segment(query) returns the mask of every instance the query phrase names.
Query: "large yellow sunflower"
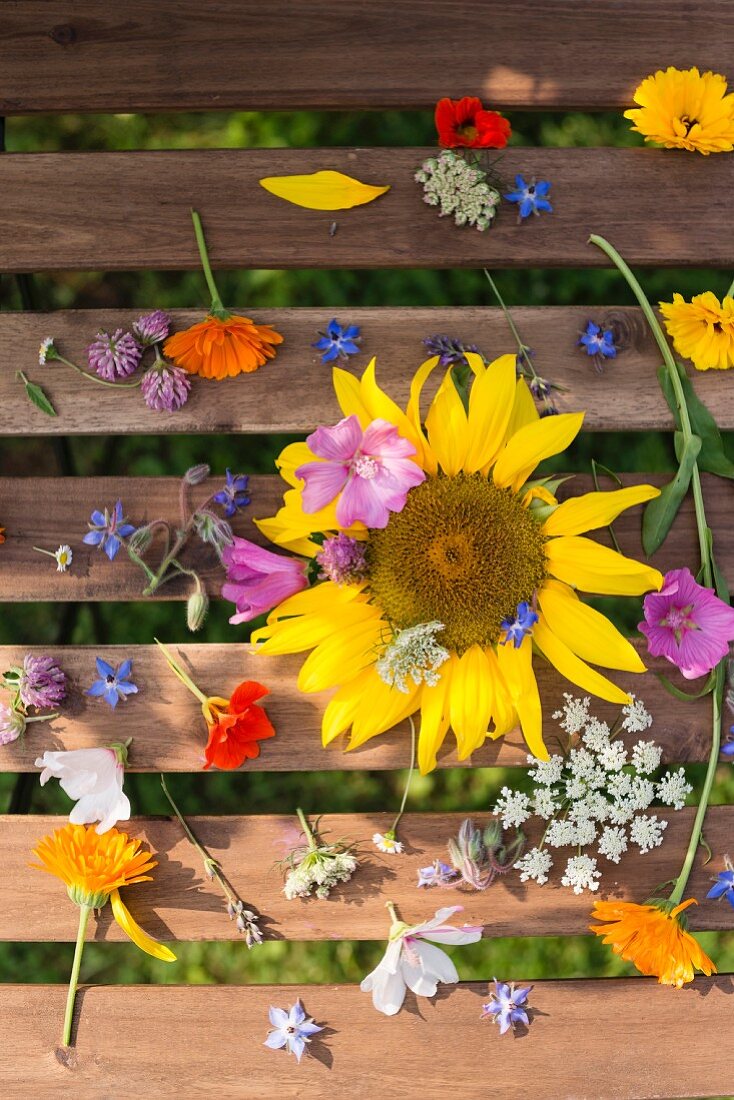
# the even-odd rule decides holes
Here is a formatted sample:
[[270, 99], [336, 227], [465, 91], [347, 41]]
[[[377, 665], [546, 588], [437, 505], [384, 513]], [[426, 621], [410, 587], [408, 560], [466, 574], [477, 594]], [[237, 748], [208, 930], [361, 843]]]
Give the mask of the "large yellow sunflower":
[[[375, 420], [391, 423], [416, 451], [412, 458], [426, 478], [407, 492], [404, 506], [376, 530], [355, 522], [345, 533], [365, 543], [366, 574], [352, 584], [325, 580], [286, 599], [251, 638], [260, 653], [280, 654], [311, 651], [299, 672], [298, 687], [307, 693], [336, 689], [324, 713], [322, 731], [325, 746], [351, 727], [351, 749], [420, 711], [418, 759], [422, 773], [431, 770], [450, 726], [464, 760], [489, 737], [497, 738], [520, 725], [531, 753], [546, 760], [539, 693], [532, 665], [534, 648], [581, 689], [622, 705], [630, 697], [587, 663], [632, 672], [645, 671], [636, 650], [604, 616], [581, 601], [575, 591], [636, 596], [662, 585], [661, 573], [584, 537], [586, 532], [605, 526], [627, 508], [655, 497], [659, 490], [647, 485], [586, 495], [558, 504], [549, 480], [530, 481], [539, 462], [566, 449], [581, 428], [583, 413], [540, 418], [525, 381], [516, 379], [515, 355], [505, 355], [486, 366], [479, 355], [468, 355], [473, 379], [466, 409], [449, 368], [423, 420], [420, 411], [421, 390], [439, 360], [424, 362], [415, 375], [406, 412], [376, 385], [374, 359], [359, 380], [341, 368], [334, 371], [335, 392], [345, 417], [356, 416], [363, 430]], [[306, 442], [287, 446], [277, 463], [290, 487], [276, 516], [257, 523], [268, 539], [295, 553], [316, 556], [324, 539], [338, 534], [336, 499], [318, 512], [305, 512], [298, 468], [318, 460]], [[415, 666], [403, 679], [385, 677], [386, 657], [396, 645], [402, 656], [414, 654]], [[533, 629], [520, 629], [514, 641], [510, 625], [522, 611]], [[443, 657], [429, 665], [423, 659], [436, 655], [436, 645]]]

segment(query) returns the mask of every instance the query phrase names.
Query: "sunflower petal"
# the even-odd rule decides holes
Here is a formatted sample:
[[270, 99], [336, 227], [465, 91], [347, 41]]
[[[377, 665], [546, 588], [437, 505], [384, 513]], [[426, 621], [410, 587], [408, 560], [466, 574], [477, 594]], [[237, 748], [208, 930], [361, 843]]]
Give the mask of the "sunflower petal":
[[468, 424], [466, 412], [453, 380], [452, 368], [449, 367], [426, 416], [426, 426], [430, 446], [443, 472], [449, 476], [455, 476], [463, 469], [468, 443]]
[[495, 650], [491, 647], [487, 647], [484, 651], [492, 687], [492, 718], [493, 728], [489, 735], [494, 740], [516, 728], [519, 721], [518, 716], [515, 710], [503, 676], [500, 670], [497, 656]]
[[[464, 472], [473, 473], [494, 461], [503, 445], [512, 410], [516, 384], [516, 356], [508, 354], [500, 357], [475, 374], [469, 397], [468, 431], [469, 435], [467, 455], [464, 464]], [[476, 360], [481, 364], [481, 358], [470, 353], [466, 357], [469, 361]]]
[[114, 889], [109, 896], [115, 920], [132, 941], [144, 952], [162, 961], [175, 962], [177, 958], [169, 948], [150, 937], [134, 920], [121, 899], [118, 889]]
[[364, 431], [372, 419], [369, 410], [366, 406], [360, 382], [353, 374], [339, 367], [334, 367], [332, 373], [332, 380], [338, 403], [345, 417], [356, 414]]
[[544, 525], [544, 533], [549, 536], [577, 535], [606, 526], [616, 519], [619, 514], [626, 509], [660, 496], [660, 489], [650, 485], [639, 485], [608, 492], [592, 492], [568, 500], [560, 504], [550, 515]]
[[298, 690], [308, 694], [328, 689], [350, 680], [367, 666], [374, 663], [376, 646], [388, 632], [387, 625], [376, 611], [372, 618], [365, 623], [334, 630], [311, 652], [301, 667], [297, 681]]
[[544, 418], [520, 428], [508, 441], [493, 468], [493, 480], [500, 488], [509, 487], [517, 492], [543, 459], [563, 452], [578, 434], [584, 418], [584, 413], [567, 413]]
[[538, 421], [540, 417], [531, 392], [527, 384], [523, 378], [517, 378], [514, 401], [510, 418], [507, 428], [506, 437], [511, 438], [520, 428]]
[[418, 707], [420, 686], [410, 682], [408, 693], [403, 693], [385, 683], [378, 675], [373, 664], [366, 671], [366, 680], [361, 705], [354, 716], [348, 751], [354, 750], [373, 737], [393, 727], [413, 713]]
[[660, 590], [664, 579], [658, 570], [622, 555], [587, 538], [580, 536], [563, 536], [550, 540], [546, 545], [546, 559], [549, 572], [559, 580], [583, 591], [607, 595], [639, 595], [650, 590]]
[[449, 697], [450, 723], [457, 740], [459, 760], [464, 760], [483, 743], [487, 735], [492, 709], [493, 696], [490, 669], [483, 649], [475, 644], [465, 651], [459, 659], [454, 656]]
[[424, 775], [433, 770], [437, 763], [437, 754], [445, 739], [449, 727], [450, 711], [451, 666], [447, 661], [441, 671], [441, 676], [434, 686], [423, 685], [421, 693], [421, 722], [419, 734], [417, 756], [420, 773]]
[[389, 185], [381, 186], [368, 185], [340, 172], [332, 170], [322, 170], [311, 174], [276, 176], [266, 177], [259, 180], [261, 186], [274, 195], [296, 205], [310, 209], [321, 210], [332, 210], [349, 209], [372, 201], [385, 193], [390, 189]]
[[638, 673], [645, 672], [645, 667], [636, 649], [603, 614], [581, 601], [571, 588], [561, 582], [549, 578], [538, 592], [539, 605], [549, 629], [580, 658], [603, 667]]
[[373, 358], [363, 373], [360, 384], [363, 400], [372, 420], [381, 418], [395, 425], [400, 436], [410, 441], [416, 449], [415, 461], [419, 462], [422, 456], [422, 434], [417, 432], [410, 418], [400, 408], [377, 384], [375, 373], [376, 360]]
[[542, 738], [542, 712], [537, 683], [532, 666], [532, 642], [530, 636], [526, 636], [518, 649], [511, 644], [499, 645], [497, 652], [499, 668], [505, 682], [514, 707], [518, 714], [523, 735], [531, 754], [541, 760], [549, 760], [549, 755]]
[[533, 636], [536, 644], [540, 650], [561, 675], [576, 685], [598, 697], [622, 705], [630, 703], [630, 696], [600, 673], [593, 669], [572, 652], [572, 650], [551, 631], [542, 616], [533, 628]]
[[423, 430], [420, 403], [423, 387], [431, 374], [441, 360], [436, 356], [424, 362], [417, 370], [411, 382], [409, 400], [406, 411], [415, 433], [421, 444], [421, 464], [428, 474], [433, 475], [437, 472], [438, 467], [435, 455], [433, 453]]

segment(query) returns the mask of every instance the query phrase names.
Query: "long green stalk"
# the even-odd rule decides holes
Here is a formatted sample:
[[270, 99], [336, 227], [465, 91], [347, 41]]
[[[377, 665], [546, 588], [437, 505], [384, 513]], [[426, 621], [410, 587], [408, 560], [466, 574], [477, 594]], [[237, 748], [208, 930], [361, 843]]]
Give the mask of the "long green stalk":
[[70, 1043], [74, 1009], [77, 988], [88, 921], [92, 910], [90, 906], [80, 905], [80, 909], [78, 930], [67, 998], [62, 1038], [62, 1045], [68, 1047]]

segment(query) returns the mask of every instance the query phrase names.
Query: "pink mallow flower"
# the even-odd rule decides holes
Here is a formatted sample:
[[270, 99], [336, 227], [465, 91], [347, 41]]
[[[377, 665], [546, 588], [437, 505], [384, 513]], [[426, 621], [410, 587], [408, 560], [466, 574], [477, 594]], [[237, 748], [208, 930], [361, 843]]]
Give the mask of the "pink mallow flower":
[[303, 508], [306, 513], [317, 512], [339, 497], [336, 507], [336, 518], [340, 528], [348, 528], [359, 520], [370, 528], [384, 528], [388, 522], [390, 512], [400, 512], [404, 507], [408, 491], [425, 480], [425, 473], [409, 458], [416, 453], [414, 445], [399, 435], [396, 426], [383, 419], [374, 419], [363, 432], [357, 416], [351, 415], [332, 427], [320, 427], [306, 439], [309, 449], [321, 460], [304, 464], [296, 470], [296, 475], [304, 480]]
[[245, 539], [235, 536], [232, 544], [225, 547], [222, 553], [222, 561], [226, 568], [226, 581], [222, 587], [222, 596], [236, 605], [237, 613], [229, 619], [229, 623], [236, 624], [249, 621], [270, 610], [285, 600], [308, 586], [307, 576], [308, 560], [301, 560], [270, 552]]
[[639, 629], [648, 638], [648, 651], [653, 656], [662, 656], [679, 668], [685, 678], [694, 679], [708, 673], [728, 654], [730, 640], [734, 639], [734, 609], [716, 596], [713, 590], [699, 585], [687, 567], [667, 572], [661, 592], [648, 593], [643, 602], [645, 621], [639, 624]]

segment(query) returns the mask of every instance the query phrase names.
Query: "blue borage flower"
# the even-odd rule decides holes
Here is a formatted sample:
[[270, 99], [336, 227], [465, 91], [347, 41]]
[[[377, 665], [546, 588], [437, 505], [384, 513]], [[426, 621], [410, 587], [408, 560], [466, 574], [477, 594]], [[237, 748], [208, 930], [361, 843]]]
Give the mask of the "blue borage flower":
[[734, 908], [734, 867], [728, 855], [724, 856], [725, 870], [719, 872], [714, 884], [706, 895], [707, 899], [717, 899], [723, 897], [728, 901], [730, 905]]
[[221, 491], [214, 495], [212, 499], [223, 507], [225, 516], [229, 519], [236, 514], [238, 510], [247, 506], [251, 502], [247, 492], [249, 479], [247, 475], [233, 475], [228, 467], [226, 473], [226, 482], [224, 487]]
[[104, 513], [98, 510], [92, 510], [89, 525], [90, 530], [83, 536], [83, 542], [104, 550], [110, 561], [114, 560], [122, 544], [122, 540], [133, 534], [136, 528], [125, 520], [121, 501], [119, 498], [111, 512], [105, 508]]
[[427, 887], [453, 885], [458, 873], [453, 867], [436, 858], [432, 864], [426, 867], [418, 869], [418, 887]]
[[518, 204], [518, 221], [522, 221], [531, 214], [539, 215], [540, 211], [552, 212], [552, 207], [547, 198], [551, 185], [549, 181], [536, 181], [534, 177], [528, 184], [520, 173], [515, 178], [515, 190], [505, 194], [504, 198], [509, 202]]
[[600, 326], [589, 320], [585, 331], [578, 340], [578, 345], [584, 347], [588, 356], [600, 356], [604, 358], [614, 358], [618, 354], [615, 346], [613, 333], [611, 329], [602, 330]]
[[729, 758], [734, 757], [734, 725], [729, 727], [729, 732], [725, 741], [721, 748], [721, 753]]
[[526, 1009], [527, 998], [533, 987], [532, 986], [522, 989], [515, 989], [514, 983], [507, 984], [494, 979], [495, 990], [490, 991], [491, 1001], [482, 1006], [482, 1018], [490, 1018], [499, 1025], [501, 1035], [506, 1033], [510, 1028], [514, 1029], [517, 1024], [528, 1026], [530, 1022]]
[[331, 362], [338, 358], [346, 361], [350, 355], [357, 354], [360, 350], [358, 346], [361, 339], [359, 326], [353, 325], [342, 327], [334, 317], [329, 323], [325, 333], [319, 333], [321, 338], [311, 346], [322, 352], [322, 363]]
[[506, 633], [500, 644], [505, 645], [512, 640], [516, 649], [520, 647], [526, 635], [532, 634], [532, 627], [538, 620], [539, 616], [530, 606], [528, 602], [523, 601], [517, 605], [515, 617], [503, 619], [501, 626]]
[[269, 1010], [269, 1019], [274, 1028], [269, 1032], [264, 1044], [271, 1049], [281, 1049], [286, 1047], [288, 1052], [295, 1054], [298, 1063], [313, 1035], [324, 1030], [321, 1026], [316, 1025], [312, 1018], [308, 1017], [299, 1000], [287, 1010], [271, 1006]]
[[108, 704], [114, 709], [118, 701], [138, 692], [137, 686], [130, 681], [132, 660], [126, 659], [116, 669], [99, 657], [96, 660], [96, 666], [99, 677], [85, 693], [93, 697], [103, 697]]

